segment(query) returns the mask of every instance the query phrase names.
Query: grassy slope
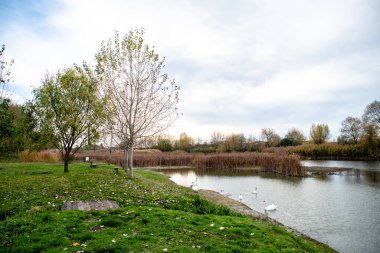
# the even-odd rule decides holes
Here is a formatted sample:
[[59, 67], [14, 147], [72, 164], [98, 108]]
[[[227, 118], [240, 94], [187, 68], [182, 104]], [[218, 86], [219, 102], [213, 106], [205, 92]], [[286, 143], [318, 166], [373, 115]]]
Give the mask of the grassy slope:
[[[87, 164], [75, 164], [70, 166], [70, 173], [64, 174], [62, 165], [42, 164], [0, 164], [0, 251], [13, 252], [39, 252], [43, 251], [58, 252], [74, 252], [80, 250], [91, 252], [125, 252], [130, 251], [139, 252], [143, 251], [156, 252], [171, 251], [184, 252], [196, 251], [217, 252], [302, 252], [327, 252], [332, 250], [288, 233], [283, 229], [262, 221], [258, 221], [233, 213], [227, 208], [217, 206], [201, 198], [189, 189], [175, 185], [163, 176], [139, 170], [136, 171], [136, 179], [132, 181], [128, 180], [123, 172], [119, 176], [115, 176], [111, 166], [103, 165], [96, 169], [89, 169]], [[64, 200], [103, 200], [105, 199], [115, 200], [122, 208], [109, 211], [59, 211]], [[52, 174], [35, 174], [40, 172], [52, 172]]]

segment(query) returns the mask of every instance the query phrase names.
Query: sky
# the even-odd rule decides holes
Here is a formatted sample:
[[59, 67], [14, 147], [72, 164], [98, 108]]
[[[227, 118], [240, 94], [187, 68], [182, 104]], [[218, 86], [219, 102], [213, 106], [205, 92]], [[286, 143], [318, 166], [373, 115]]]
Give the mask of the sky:
[[324, 123], [329, 125], [332, 135], [332, 140], [338, 136], [341, 123], [347, 116], [361, 117], [366, 106], [375, 100], [380, 100], [380, 0], [234, 0], [142, 0], [136, 1], [124, 0], [7, 0], [0, 0], [0, 44], [6, 45], [5, 58], [15, 60], [12, 70], [13, 83], [10, 84], [11, 98], [19, 104], [32, 98], [32, 90], [40, 86], [42, 77], [47, 73], [54, 73], [61, 69], [83, 61], [94, 64], [94, 55], [100, 48], [101, 42], [112, 38], [117, 30], [122, 35], [133, 29], [144, 27], [146, 43], [155, 47], [160, 56], [165, 56], [165, 71], [181, 86], [179, 108], [182, 115], [166, 133], [178, 137], [180, 133], [185, 132], [194, 138], [209, 139], [213, 131], [220, 131], [226, 134], [239, 133], [260, 138], [261, 128], [271, 128], [283, 137], [294, 126], [308, 136], [310, 127], [314, 123]]

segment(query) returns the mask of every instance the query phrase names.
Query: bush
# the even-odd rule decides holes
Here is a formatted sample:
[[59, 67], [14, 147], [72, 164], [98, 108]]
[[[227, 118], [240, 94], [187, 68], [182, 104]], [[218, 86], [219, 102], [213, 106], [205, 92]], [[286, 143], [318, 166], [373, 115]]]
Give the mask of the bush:
[[290, 154], [297, 154], [303, 157], [320, 158], [320, 157], [324, 158], [328, 157], [333, 158], [350, 158], [357, 159], [365, 157], [369, 155], [363, 147], [363, 146], [359, 144], [355, 145], [342, 145], [331, 143], [319, 144], [321, 145], [313, 144], [307, 144], [299, 146], [293, 147], [287, 147], [285, 150]]

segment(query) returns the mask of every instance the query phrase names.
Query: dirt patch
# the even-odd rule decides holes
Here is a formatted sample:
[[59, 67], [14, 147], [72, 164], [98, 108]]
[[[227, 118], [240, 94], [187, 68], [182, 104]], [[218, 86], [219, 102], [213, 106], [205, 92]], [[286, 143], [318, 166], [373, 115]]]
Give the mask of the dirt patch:
[[103, 200], [105, 201], [65, 201], [62, 206], [60, 210], [79, 210], [83, 211], [94, 210], [104, 210], [115, 209], [119, 208], [119, 206], [116, 202], [108, 200]]

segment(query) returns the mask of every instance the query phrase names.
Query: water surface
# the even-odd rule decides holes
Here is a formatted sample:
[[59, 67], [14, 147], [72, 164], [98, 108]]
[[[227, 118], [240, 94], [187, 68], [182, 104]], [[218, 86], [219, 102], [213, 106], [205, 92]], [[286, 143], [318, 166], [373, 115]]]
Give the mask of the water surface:
[[364, 170], [379, 171], [380, 171], [380, 161], [345, 161], [325, 160], [304, 160], [300, 162], [303, 164], [301, 165], [308, 166], [327, 167], [348, 168], [352, 168]]
[[[308, 235], [313, 238], [327, 244], [341, 252], [379, 252], [380, 246], [380, 172], [357, 169], [319, 177], [297, 178], [285, 177], [273, 174], [246, 171], [230, 173], [200, 170], [171, 170], [163, 171], [176, 183], [184, 186], [188, 186], [197, 180], [199, 188], [212, 190], [220, 192], [221, 189], [231, 194], [231, 198], [238, 200], [239, 193], [243, 195], [243, 202], [255, 210], [264, 212], [265, 206], [273, 203], [279, 206], [276, 211], [269, 212], [269, 216]], [[259, 194], [251, 194], [256, 186]]]

